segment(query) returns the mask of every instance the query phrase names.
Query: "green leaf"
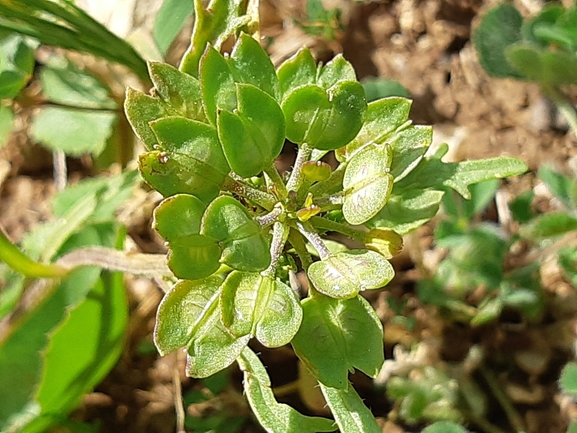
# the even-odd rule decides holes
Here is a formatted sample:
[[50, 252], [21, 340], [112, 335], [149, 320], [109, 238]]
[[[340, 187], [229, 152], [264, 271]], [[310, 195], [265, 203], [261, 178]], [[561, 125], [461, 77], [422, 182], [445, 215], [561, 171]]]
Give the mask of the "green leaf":
[[[82, 395], [88, 392], [101, 381], [116, 363], [124, 347], [126, 328], [128, 324], [128, 306], [122, 273], [103, 273], [89, 295], [78, 307], [71, 309], [68, 316], [64, 322], [51, 331], [50, 340], [45, 352], [42, 378], [36, 396], [44, 414], [56, 416], [71, 410], [77, 405]], [[72, 340], [75, 344], [71, 345]]]
[[276, 74], [274, 66], [265, 50], [261, 46], [255, 38], [243, 33], [238, 39], [229, 59], [229, 64], [235, 80], [238, 83], [250, 84], [264, 92], [276, 100], [280, 100], [280, 90], [279, 81]]
[[14, 113], [12, 107], [8, 106], [0, 105], [0, 149], [6, 144], [14, 126]]
[[461, 426], [455, 423], [446, 421], [437, 422], [424, 429], [422, 433], [468, 433], [468, 431]]
[[467, 186], [472, 184], [487, 180], [507, 177], [522, 173], [527, 170], [527, 164], [518, 159], [509, 157], [501, 157], [452, 163], [445, 163], [435, 156], [431, 156], [422, 160], [416, 168], [395, 185], [395, 192], [400, 193], [414, 189], [420, 189], [449, 187], [455, 190], [462, 196], [468, 200], [471, 196]]
[[276, 101], [266, 93], [249, 84], [237, 84], [238, 102], [238, 109], [233, 112], [223, 110], [218, 113], [217, 118], [218, 135], [226, 157], [231, 168], [242, 177], [246, 178], [257, 175], [262, 172], [265, 167], [269, 167], [275, 159], [281, 152], [285, 137], [285, 121], [283, 113]]
[[207, 320], [217, 306], [222, 280], [218, 277], [212, 277], [191, 281], [187, 280], [178, 282], [168, 291], [159, 305], [154, 333], [154, 341], [159, 353], [163, 356], [173, 351], [189, 345], [201, 328], [203, 322]]
[[131, 88], [127, 88], [124, 106], [125, 113], [136, 135], [144, 144], [147, 150], [151, 150], [157, 142], [156, 137], [150, 126], [150, 122], [154, 121], [171, 114], [169, 108], [160, 99], [151, 97]]
[[299, 300], [291, 289], [283, 283], [270, 277], [264, 277], [259, 274], [253, 273], [232, 272], [224, 282], [221, 300], [223, 315], [223, 323], [235, 336], [241, 336], [249, 334], [256, 337], [261, 343], [268, 347], [279, 347], [289, 343], [297, 332], [302, 320], [302, 311]]
[[468, 221], [475, 215], [485, 209], [494, 198], [499, 186], [498, 180], [494, 179], [474, 184], [470, 186], [471, 200], [466, 200], [451, 191], [443, 196], [443, 206], [445, 214], [454, 219], [455, 222]]
[[350, 250], [332, 255], [320, 261], [314, 262], [309, 268], [307, 273], [315, 288], [326, 295], [335, 298], [350, 298], [355, 296], [362, 290], [382, 288], [394, 277], [394, 271], [391, 264], [382, 256], [374, 251], [362, 250]]
[[224, 58], [214, 47], [209, 46], [201, 59], [200, 66], [200, 79], [205, 111], [208, 118], [213, 125], [216, 125], [217, 114], [221, 110], [234, 111], [237, 106], [237, 98], [235, 82], [227, 61]]
[[238, 360], [239, 366], [244, 373], [244, 390], [250, 405], [262, 427], [269, 433], [311, 433], [335, 431], [336, 427], [332, 420], [316, 417], [309, 417], [301, 414], [288, 405], [278, 403], [271, 388], [271, 383], [265, 368], [251, 349], [245, 348]]
[[[189, 119], [196, 120], [203, 122], [207, 120], [202, 103], [202, 95], [199, 81], [195, 78], [182, 72], [168, 64], [151, 62], [148, 66], [151, 79], [158, 94], [166, 104], [171, 113], [180, 115]], [[158, 120], [154, 118], [148, 121]]]
[[104, 149], [107, 141], [112, 134], [113, 128], [117, 120], [116, 112], [78, 110], [55, 107], [46, 107], [34, 117], [30, 133], [33, 139], [40, 142], [51, 149], [60, 150], [71, 156], [78, 156], [88, 153], [99, 155]]
[[482, 19], [476, 31], [474, 32], [473, 39], [479, 58], [481, 64], [488, 74], [495, 77], [501, 77], [522, 78], [525, 76], [510, 65], [505, 54], [506, 48], [521, 40], [521, 30], [523, 19], [519, 11], [512, 4], [501, 4], [488, 12]]
[[9, 35], [0, 41], [0, 99], [12, 99], [16, 97], [25, 86], [32, 76], [35, 61], [34, 54], [34, 44], [27, 38], [19, 34], [13, 34]]
[[321, 87], [327, 90], [338, 83], [347, 81], [352, 82], [357, 82], [355, 70], [352, 65], [340, 54], [337, 54], [334, 58], [321, 68], [320, 73], [317, 79], [317, 84]]
[[545, 50], [526, 43], [518, 43], [507, 48], [505, 53], [507, 61], [516, 69], [522, 71], [524, 75], [529, 79], [537, 82], [543, 86], [552, 86], [567, 85], [577, 83], [577, 56], [573, 53]]
[[210, 237], [198, 234], [191, 234], [193, 235], [180, 236], [168, 242], [169, 251], [168, 256], [168, 265], [173, 272], [178, 278], [194, 280], [208, 277], [218, 270], [220, 266], [219, 260], [222, 255], [222, 249], [218, 244], [216, 240]]
[[194, 4], [192, 0], [183, 1], [181, 0], [164, 0], [155, 18], [152, 34], [157, 47], [161, 54], [165, 55], [173, 41], [180, 32], [188, 19], [193, 14], [194, 8]]
[[538, 173], [538, 177], [546, 184], [548, 188], [555, 197], [562, 201], [564, 205], [570, 208], [572, 205], [571, 196], [571, 192], [573, 181], [572, 179], [557, 172], [551, 168], [546, 166], [540, 166]]
[[393, 186], [393, 178], [389, 172], [392, 158], [392, 149], [388, 146], [370, 146], [355, 154], [347, 165], [343, 180], [344, 200], [342, 210], [345, 218], [350, 224], [359, 225], [364, 223], [376, 215], [385, 205], [391, 193]]
[[344, 81], [336, 84], [327, 90], [317, 85], [302, 86], [291, 92], [283, 102], [282, 107], [286, 121], [286, 135], [288, 139], [297, 144], [307, 143], [313, 147], [322, 150], [331, 150], [336, 149], [350, 142], [357, 134], [362, 127], [366, 106], [364, 91], [358, 82]]
[[511, 201], [509, 205], [509, 208], [515, 221], [523, 224], [528, 222], [535, 216], [535, 212], [532, 208], [532, 202], [536, 194], [532, 191], [525, 191], [520, 194]]
[[340, 300], [321, 295], [316, 295], [302, 302], [303, 310], [303, 321], [299, 330], [292, 342], [295, 352], [315, 377], [326, 386], [342, 389], [346, 389], [348, 385], [348, 373], [354, 368], [359, 369], [369, 376], [376, 377], [384, 361], [383, 344], [383, 332], [380, 320], [368, 302], [363, 298], [359, 296], [350, 299]]
[[408, 98], [410, 95], [409, 91], [397, 81], [381, 78], [366, 78], [361, 81], [366, 95], [367, 101], [370, 102], [390, 97], [401, 97]]
[[207, 202], [216, 197], [225, 178], [229, 171], [228, 164], [222, 152], [215, 129], [207, 124], [179, 117], [167, 117], [151, 123], [152, 128], [158, 139], [158, 150], [140, 155], [139, 165], [143, 176], [147, 182], [165, 196], [180, 193], [187, 193], [197, 196], [200, 200]]
[[44, 93], [48, 101], [77, 108], [86, 108], [115, 110], [119, 106], [110, 95], [110, 90], [97, 79], [93, 76], [83, 71], [65, 59], [48, 62], [46, 67], [41, 70], [40, 77]]
[[577, 218], [562, 212], [556, 212], [545, 214], [535, 218], [519, 229], [520, 235], [527, 238], [537, 240], [562, 235], [571, 231], [577, 230]]
[[208, 207], [203, 217], [201, 233], [218, 241], [223, 250], [221, 261], [236, 270], [254, 272], [264, 270], [270, 263], [271, 259], [268, 242], [263, 235], [260, 227], [251, 217], [247, 210], [235, 199], [229, 196], [221, 196], [213, 201]]
[[444, 192], [436, 190], [410, 190], [401, 194], [396, 194], [394, 189], [386, 205], [370, 223], [370, 227], [387, 227], [402, 235], [412, 231], [424, 224], [431, 219], [437, 214]]
[[419, 125], [417, 126], [410, 126], [405, 129], [400, 128], [395, 134], [392, 139], [391, 145], [393, 155], [391, 167], [391, 174], [397, 183], [413, 169], [417, 166], [423, 156], [431, 144], [433, 137], [433, 127]]
[[337, 424], [342, 432], [353, 433], [381, 433], [381, 428], [377, 423], [375, 418], [349, 382], [345, 389], [338, 389], [326, 386], [320, 383], [320, 387], [323, 395], [335, 418]]
[[316, 81], [317, 68], [316, 63], [309, 49], [305, 47], [301, 49], [293, 56], [281, 64], [277, 71], [277, 75], [279, 80], [280, 89], [284, 99], [293, 91], [302, 86], [314, 84]]
[[83, 267], [73, 270], [60, 282], [53, 282], [54, 286], [46, 288], [53, 291], [46, 301], [37, 305], [16, 323], [12, 324], [12, 328], [0, 345], [0, 385], [0, 396], [3, 402], [0, 406], [0, 431], [22, 431], [22, 427], [38, 416], [43, 411], [34, 398], [34, 394], [42, 378], [41, 374], [44, 364], [43, 352], [49, 343], [49, 338], [48, 334], [67, 318], [66, 311], [73, 308], [81, 303], [99, 278], [100, 270], [94, 267], [90, 268]]
[[246, 2], [242, 0], [211, 0], [206, 10], [201, 0], [194, 0], [195, 20], [191, 44], [180, 65], [180, 70], [195, 77], [199, 75], [199, 65], [200, 59], [209, 43], [219, 51], [223, 43], [236, 33], [243, 31], [250, 34], [256, 33], [258, 26], [258, 3], [251, 1]]
[[577, 286], [577, 248], [567, 247], [560, 250], [559, 253], [558, 261], [563, 270], [566, 278], [575, 286]]
[[387, 143], [394, 132], [407, 121], [412, 102], [408, 99], [397, 97], [392, 97], [372, 102], [368, 105], [366, 114], [362, 128], [354, 139], [344, 147], [336, 150], [335, 154], [338, 160], [342, 162], [350, 160], [357, 152], [368, 146]]
[[161, 236], [170, 241], [179, 237], [201, 233], [200, 231], [202, 216], [207, 206], [195, 196], [184, 194], [178, 194], [164, 200], [155, 208], [153, 218], [153, 227]]

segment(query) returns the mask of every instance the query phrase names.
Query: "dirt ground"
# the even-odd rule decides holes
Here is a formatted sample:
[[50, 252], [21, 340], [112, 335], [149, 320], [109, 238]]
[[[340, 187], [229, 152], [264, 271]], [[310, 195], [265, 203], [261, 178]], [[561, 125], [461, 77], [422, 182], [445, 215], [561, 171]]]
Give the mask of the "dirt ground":
[[[305, 18], [303, 5], [298, 1], [267, 0], [261, 4], [262, 34], [272, 41], [267, 49], [278, 64], [304, 45], [310, 46], [319, 58], [326, 61], [340, 51], [355, 66], [359, 78], [380, 77], [396, 80], [407, 88], [414, 102], [411, 116], [415, 123], [435, 125], [435, 141], [449, 143], [453, 160], [459, 160], [508, 155], [524, 159], [533, 171], [547, 162], [567, 172], [569, 160], [577, 155], [576, 140], [535, 85], [503, 79], [492, 79], [481, 69], [471, 42], [471, 34], [481, 14], [497, 2], [477, 0], [435, 0], [331, 1], [343, 9], [342, 28], [336, 40], [326, 40], [308, 35], [291, 21]], [[472, 345], [480, 345], [493, 355], [488, 362], [496, 379], [508, 393], [515, 411], [531, 433], [564, 433], [569, 417], [575, 413], [570, 401], [558, 394], [556, 382], [560, 369], [572, 356], [577, 300], [572, 288], [552, 268], [542, 276], [551, 312], [541, 323], [531, 326], [506, 320], [480, 330], [447, 322], [435, 309], [420, 304], [414, 295], [415, 283], [422, 275], [423, 268], [416, 265], [419, 256], [425, 255], [425, 268], [433, 269], [438, 258], [431, 243], [431, 226], [426, 226], [409, 237], [405, 251], [394, 262], [398, 274], [387, 289], [368, 296], [384, 322], [387, 358], [392, 358], [394, 345], [409, 347], [412, 342], [425, 341], [434, 362], [462, 363]], [[242, 397], [240, 372], [231, 369], [231, 385], [225, 392], [214, 396], [200, 382], [184, 377], [182, 355], [175, 354], [159, 359], [151, 342], [155, 311], [162, 294], [155, 284], [145, 279], [129, 278], [132, 316], [125, 351], [116, 367], [96, 390], [85, 397], [72, 419], [101, 424], [101, 432], [146, 433], [169, 433], [175, 431], [174, 388], [176, 368], [185, 395], [204, 394], [206, 402], [185, 405], [189, 414], [208, 416], [222, 413], [247, 417], [242, 432], [259, 432]], [[19, 136], [0, 151], [0, 223], [14, 239], [19, 239], [27, 229], [50, 215], [50, 198], [54, 193], [48, 155]], [[280, 399], [307, 413], [322, 412], [322, 404], [303, 403], [290, 384], [298, 378], [297, 360], [291, 350], [284, 348], [273, 351], [254, 347], [261, 352], [276, 387], [280, 387]], [[419, 431], [421, 426], [405, 427], [395, 416], [395, 409], [382, 390], [377, 390], [363, 375], [354, 375], [353, 381], [388, 433]], [[161, 251], [160, 240], [150, 232], [146, 212], [133, 222], [128, 231], [138, 246], [147, 252]], [[407, 314], [416, 320], [417, 325], [411, 332], [396, 323], [386, 301], [389, 296], [408, 301]], [[505, 432], [513, 432], [507, 415], [497, 400], [489, 397], [489, 420]], [[505, 183], [504, 191], [510, 195], [535, 186], [534, 176], [528, 175]], [[514, 2], [525, 15], [539, 9], [539, 0], [519, 0]], [[172, 45], [171, 59], [181, 55], [183, 42]], [[77, 160], [74, 177], [87, 174], [82, 161]], [[285, 155], [285, 164], [290, 165], [290, 155]]]

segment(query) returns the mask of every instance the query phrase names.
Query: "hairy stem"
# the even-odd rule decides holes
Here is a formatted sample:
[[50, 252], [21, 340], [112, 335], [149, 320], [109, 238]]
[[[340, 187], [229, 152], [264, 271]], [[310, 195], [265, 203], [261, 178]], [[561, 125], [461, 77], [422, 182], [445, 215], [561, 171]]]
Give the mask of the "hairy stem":
[[273, 236], [270, 249], [271, 257], [271, 262], [267, 269], [262, 271], [261, 275], [267, 277], [273, 277], [276, 273], [279, 258], [280, 258], [287, 240], [290, 228], [287, 225], [280, 222], [275, 222], [273, 226]]
[[300, 145], [292, 172], [287, 182], [286, 187], [288, 191], [298, 191], [302, 183], [302, 168], [305, 162], [309, 160], [311, 155], [312, 149], [308, 144], [304, 143]]
[[330, 255], [330, 252], [319, 235], [314, 229], [314, 228], [309, 222], [305, 222], [297, 221], [296, 224], [299, 231], [313, 246], [317, 251], [321, 259], [324, 259]]

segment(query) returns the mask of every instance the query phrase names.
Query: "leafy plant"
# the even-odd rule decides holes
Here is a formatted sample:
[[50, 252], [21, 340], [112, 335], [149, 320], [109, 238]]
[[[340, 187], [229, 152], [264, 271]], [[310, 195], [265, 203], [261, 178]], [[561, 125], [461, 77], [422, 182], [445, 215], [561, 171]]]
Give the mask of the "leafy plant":
[[[198, 1], [195, 7], [198, 19], [191, 48], [177, 70], [167, 65], [150, 64], [150, 75], [155, 87], [152, 97], [129, 89], [125, 106], [130, 123], [148, 149], [139, 159], [140, 170], [147, 183], [167, 197], [155, 211], [154, 226], [168, 242], [170, 267], [179, 280], [167, 294], [159, 307], [154, 341], [162, 355], [186, 345], [188, 353], [187, 373], [195, 377], [209, 377], [237, 360], [245, 374], [245, 393], [257, 417], [267, 431], [334, 431], [331, 421], [301, 416], [292, 409], [275, 401], [266, 372], [247, 345], [252, 337], [271, 349], [289, 343], [318, 381], [338, 426], [345, 431], [381, 431], [348, 381], [348, 373], [356, 368], [374, 377], [383, 362], [381, 321], [359, 292], [384, 287], [395, 275], [388, 260], [400, 247], [400, 236], [434, 216], [447, 186], [468, 197], [469, 184], [522, 172], [527, 167], [512, 157], [461, 163], [443, 163], [442, 151], [425, 157], [431, 138], [431, 128], [413, 126], [407, 119], [411, 102], [402, 98], [386, 98], [367, 104], [362, 86], [357, 81], [352, 66], [340, 55], [325, 65], [317, 65], [308, 49], [303, 49], [275, 70], [266, 53], [250, 35], [256, 19], [238, 6], [225, 8], [218, 0], [209, 6], [221, 20], [211, 22]], [[286, 273], [278, 271], [280, 261], [293, 264], [292, 272], [306, 271], [310, 284], [307, 297], [301, 301], [295, 294]], [[366, 244], [364, 248], [331, 253], [321, 235], [334, 231]], [[298, 147], [294, 169], [287, 177], [277, 171], [273, 163], [287, 140]], [[219, 53], [223, 40], [234, 34], [238, 39], [229, 56]], [[321, 158], [333, 149], [340, 164], [332, 170]], [[306, 244], [312, 246], [321, 260], [313, 261]], [[400, 211], [386, 212], [392, 200]], [[350, 408], [356, 407], [357, 417], [351, 418]]]
[[536, 16], [525, 20], [519, 11], [511, 4], [506, 3], [491, 9], [484, 17], [474, 35], [474, 40], [481, 64], [490, 75], [496, 77], [508, 77], [516, 79], [533, 81], [540, 85], [543, 91], [558, 107], [560, 111], [566, 118], [572, 130], [577, 134], [577, 115], [569, 99], [562, 91], [562, 86], [577, 83], [577, 10], [575, 6], [565, 8], [561, 5], [553, 4], [546, 5]]
[[[167, 275], [176, 280], [159, 306], [154, 338], [161, 355], [187, 347], [187, 374], [204, 379], [237, 362], [244, 374], [244, 391], [260, 424], [270, 432], [317, 432], [321, 431], [376, 432], [381, 429], [347, 378], [355, 368], [374, 378], [384, 362], [382, 321], [360, 292], [383, 288], [395, 275], [389, 260], [402, 247], [402, 236], [434, 217], [448, 188], [469, 199], [469, 185], [524, 172], [527, 165], [513, 157], [453, 163], [443, 162], [446, 145], [431, 153], [432, 127], [412, 125], [408, 118], [411, 102], [398, 96], [369, 102], [352, 66], [340, 55], [320, 66], [306, 47], [276, 69], [254, 36], [258, 34], [257, 2], [213, 0], [206, 9], [196, 0], [192, 42], [178, 69], [163, 63], [150, 63], [147, 68], [154, 87], [149, 95], [129, 88], [125, 96], [125, 114], [147, 150], [138, 157], [143, 180], [166, 197], [155, 210], [153, 226], [167, 242], [169, 271], [159, 256], [123, 254], [110, 248], [80, 248], [65, 254], [59, 248], [80, 246], [68, 240], [99, 208], [99, 198], [116, 199], [98, 189], [73, 207], [61, 204], [71, 214], [39, 231], [34, 240], [23, 243], [25, 257], [5, 238], [0, 246], [0, 256], [8, 265], [37, 277], [70, 279], [87, 264], [125, 272]], [[253, 337], [269, 349], [290, 344], [317, 381], [335, 420], [304, 416], [291, 407], [276, 401], [266, 369], [248, 345]], [[299, 149], [291, 174], [278, 173], [274, 163], [286, 144]], [[362, 245], [357, 249], [336, 248], [323, 236], [338, 232]], [[290, 275], [304, 271], [309, 282], [306, 298], [300, 299]], [[333, 150], [339, 163], [333, 168], [322, 159]], [[229, 38], [236, 39], [231, 53], [220, 53]], [[39, 403], [36, 396], [28, 393], [23, 402]], [[457, 428], [452, 424], [444, 424], [430, 429]]]

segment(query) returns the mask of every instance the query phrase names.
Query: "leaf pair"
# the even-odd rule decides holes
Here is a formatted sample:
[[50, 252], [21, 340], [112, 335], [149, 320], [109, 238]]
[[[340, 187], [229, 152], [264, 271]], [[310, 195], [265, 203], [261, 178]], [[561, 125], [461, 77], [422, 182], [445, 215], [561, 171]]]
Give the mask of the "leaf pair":
[[323, 67], [317, 66], [309, 50], [305, 48], [280, 66], [278, 73], [283, 99], [282, 106], [287, 126], [286, 135], [289, 140], [298, 144], [306, 143], [314, 148], [322, 150], [333, 150], [345, 145], [355, 137], [361, 128], [367, 105], [364, 90], [361, 84], [357, 82], [354, 70], [350, 64], [340, 55]]
[[188, 280], [178, 282], [165, 296], [159, 307], [154, 336], [159, 352], [163, 355], [184, 346], [188, 347], [187, 373], [195, 377], [207, 377], [230, 365], [240, 354], [250, 339], [254, 336], [267, 347], [278, 347], [289, 343], [298, 330], [302, 319], [302, 311], [299, 300], [291, 289], [279, 280], [253, 273], [235, 271], [230, 274], [223, 283], [219, 277], [213, 276], [204, 279], [192, 281]]
[[168, 242], [170, 251], [168, 261], [169, 266], [177, 277], [192, 280], [208, 277], [218, 270], [221, 263], [242, 271], [261, 271], [269, 265], [271, 259], [268, 243], [258, 224], [254, 222], [247, 210], [236, 200], [229, 196], [222, 196], [212, 201], [207, 208], [201, 200], [191, 195], [180, 194], [164, 200], [154, 211], [154, 227]]

